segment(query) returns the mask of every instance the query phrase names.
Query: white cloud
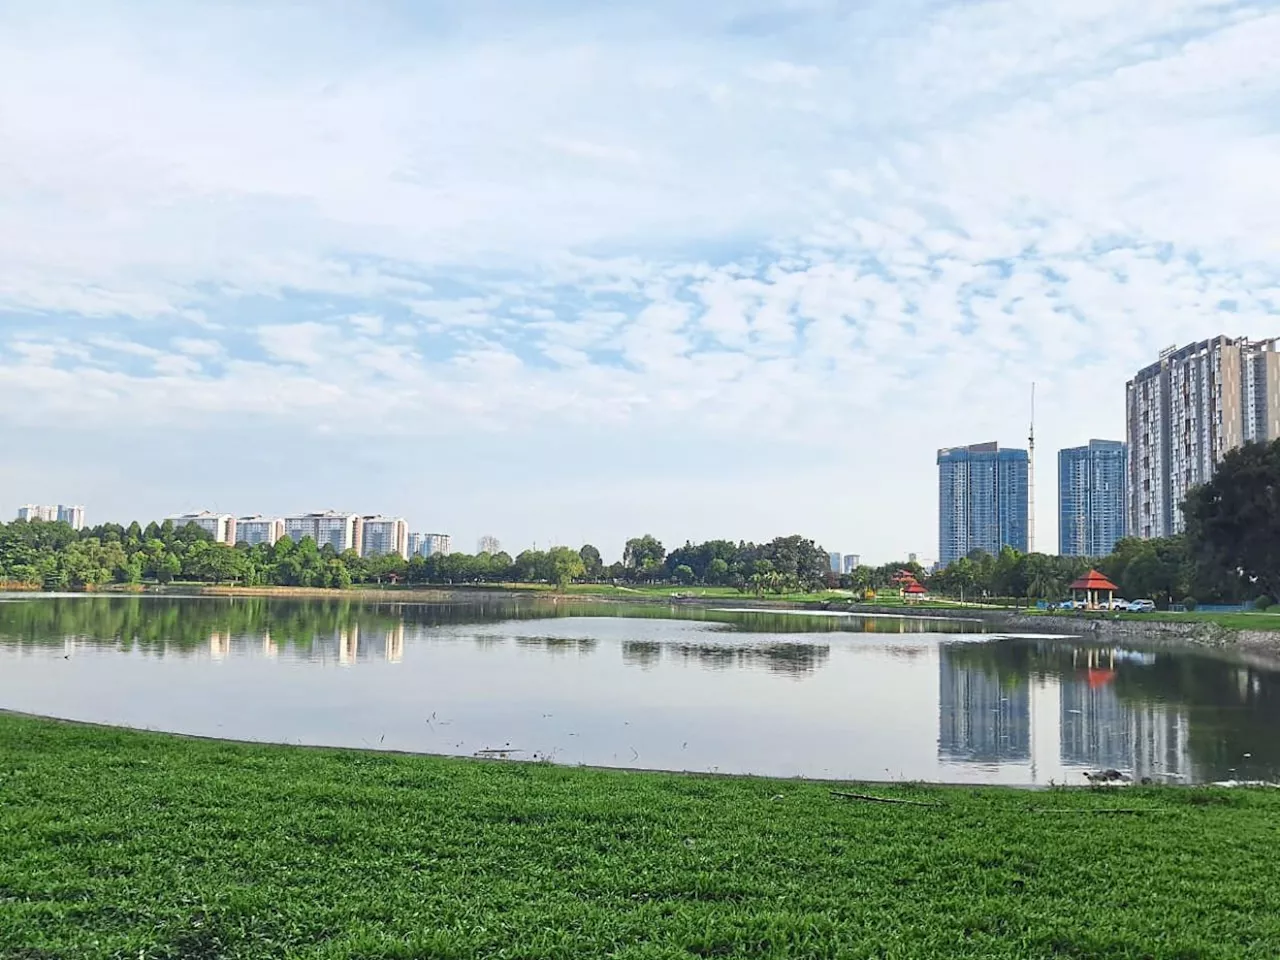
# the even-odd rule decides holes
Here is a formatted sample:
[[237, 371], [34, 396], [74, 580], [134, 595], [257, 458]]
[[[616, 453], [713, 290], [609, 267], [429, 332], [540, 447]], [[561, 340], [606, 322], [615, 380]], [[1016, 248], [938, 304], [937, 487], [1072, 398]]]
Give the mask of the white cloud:
[[[818, 474], [848, 477], [847, 506], [830, 514], [835, 535], [866, 553], [930, 552], [932, 447], [994, 437], [1013, 443], [1024, 435], [1029, 381], [1041, 383], [1046, 446], [1120, 433], [1123, 380], [1164, 345], [1223, 332], [1280, 335], [1280, 130], [1273, 110], [1280, 88], [1270, 52], [1280, 46], [1280, 10], [1189, 0], [1157, 4], [1003, 0], [938, 6], [917, 17], [886, 1], [841, 18], [821, 4], [796, 15], [794, 31], [745, 39], [710, 28], [733, 12], [713, 4], [697, 29], [659, 6], [638, 18], [610, 5], [569, 21], [518, 20], [498, 39], [476, 23], [446, 39], [419, 25], [380, 34], [376, 19], [338, 21], [288, 8], [186, 11], [149, 23], [121, 8], [77, 23], [43, 13], [0, 13], [0, 218], [0, 418], [74, 409], [87, 423], [174, 422], [205, 414], [245, 413], [269, 428], [472, 438], [523, 431], [572, 444], [603, 428], [614, 438], [695, 435], [749, 449], [799, 441], [827, 459], [796, 473], [797, 498]], [[890, 500], [869, 513], [862, 505], [873, 494]], [[885, 490], [869, 474], [899, 478]]]

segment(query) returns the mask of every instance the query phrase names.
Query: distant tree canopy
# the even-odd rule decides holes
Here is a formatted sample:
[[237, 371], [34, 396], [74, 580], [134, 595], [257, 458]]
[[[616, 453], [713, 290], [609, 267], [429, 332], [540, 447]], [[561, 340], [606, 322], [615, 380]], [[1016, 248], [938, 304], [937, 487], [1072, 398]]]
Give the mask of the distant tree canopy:
[[668, 555], [660, 541], [648, 534], [628, 540], [622, 562], [605, 567], [598, 548], [589, 544], [576, 550], [565, 546], [523, 551], [513, 559], [509, 554], [443, 554], [405, 559], [398, 556], [361, 557], [351, 551], [340, 554], [307, 538], [297, 542], [283, 538], [274, 545], [223, 545], [193, 523], [177, 529], [171, 522], [128, 525], [106, 524], [76, 532], [64, 523], [18, 521], [0, 525], [0, 581], [57, 590], [90, 588], [107, 584], [192, 582], [216, 584], [346, 587], [355, 584], [450, 584], [514, 582], [554, 584], [562, 589], [575, 580], [611, 580], [637, 583], [716, 584], [761, 591], [812, 590], [825, 584], [827, 554], [812, 541], [798, 536], [779, 538], [762, 545], [722, 540], [696, 545], [689, 543]]

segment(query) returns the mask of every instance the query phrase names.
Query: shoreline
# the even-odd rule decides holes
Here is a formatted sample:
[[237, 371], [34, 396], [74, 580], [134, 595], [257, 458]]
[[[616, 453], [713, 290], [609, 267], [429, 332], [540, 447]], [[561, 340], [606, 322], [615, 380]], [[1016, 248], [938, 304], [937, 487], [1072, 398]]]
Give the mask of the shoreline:
[[[669, 769], [658, 767], [630, 767], [580, 763], [571, 764], [552, 761], [413, 750], [298, 743], [270, 740], [249, 740], [138, 727], [43, 714], [0, 707], [0, 721], [5, 717], [101, 731], [151, 735], [196, 743], [267, 749], [424, 759], [483, 765], [552, 767], [564, 770], [626, 775], [799, 784], [848, 788], [860, 786], [881, 789], [912, 787], [947, 790], [998, 790], [1029, 794], [1051, 791], [1098, 791], [1098, 787], [1090, 785], [1081, 770], [1082, 782], [1049, 784], [861, 778], [852, 779], [785, 776], [755, 773]], [[1125, 783], [1108, 784], [1102, 790], [1131, 789], [1135, 786], [1181, 790], [1225, 788], [1224, 783], [1216, 781], [1188, 782], [1170, 780], [1147, 784]], [[1268, 783], [1249, 786], [1280, 787]]]

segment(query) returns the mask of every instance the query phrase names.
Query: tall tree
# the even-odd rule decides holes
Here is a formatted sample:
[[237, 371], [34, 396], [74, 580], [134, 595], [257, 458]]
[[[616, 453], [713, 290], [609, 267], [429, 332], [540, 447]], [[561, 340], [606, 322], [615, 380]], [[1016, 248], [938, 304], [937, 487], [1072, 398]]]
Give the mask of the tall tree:
[[1249, 443], [1226, 454], [1210, 481], [1190, 491], [1182, 507], [1186, 521], [1188, 550], [1195, 562], [1222, 578], [1242, 579], [1273, 598], [1280, 590], [1280, 440], [1268, 444]]
[[579, 555], [584, 567], [585, 576], [592, 579], [598, 579], [603, 569], [603, 564], [600, 552], [594, 545], [586, 544], [580, 548]]
[[649, 534], [627, 540], [624, 551], [623, 562], [627, 568], [635, 570], [650, 570], [654, 567], [661, 564], [665, 558], [666, 552], [661, 542]]

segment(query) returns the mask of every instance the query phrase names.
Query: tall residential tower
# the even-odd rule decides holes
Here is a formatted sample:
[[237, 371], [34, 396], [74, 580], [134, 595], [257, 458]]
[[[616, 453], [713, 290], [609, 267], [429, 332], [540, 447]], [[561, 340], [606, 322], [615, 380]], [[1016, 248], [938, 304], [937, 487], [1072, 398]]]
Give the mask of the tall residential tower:
[[1027, 450], [1000, 449], [997, 442], [938, 450], [939, 484], [939, 557], [944, 567], [978, 549], [996, 556], [1005, 545], [1024, 552], [1028, 549], [1029, 458]]
[[1180, 507], [1190, 489], [1209, 480], [1225, 454], [1249, 441], [1271, 441], [1280, 436], [1280, 356], [1274, 339], [1259, 341], [1221, 336], [1182, 347], [1165, 349], [1157, 362], [1141, 370], [1126, 387], [1127, 435], [1130, 454], [1127, 489], [1129, 533], [1146, 539], [1180, 534], [1185, 527]]
[[1066, 556], [1100, 557], [1111, 553], [1117, 541], [1126, 535], [1127, 527], [1126, 497], [1128, 457], [1126, 444], [1118, 441], [1091, 440], [1087, 446], [1061, 450], [1059, 454], [1059, 554]]

